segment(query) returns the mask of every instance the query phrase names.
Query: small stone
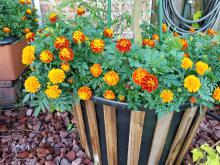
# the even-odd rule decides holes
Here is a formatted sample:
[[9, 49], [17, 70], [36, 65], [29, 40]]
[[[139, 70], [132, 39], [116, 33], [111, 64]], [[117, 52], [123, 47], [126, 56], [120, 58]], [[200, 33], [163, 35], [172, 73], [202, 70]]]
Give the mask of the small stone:
[[50, 154], [46, 156], [46, 160], [50, 161], [50, 160], [54, 159], [53, 158], [52, 154]]
[[37, 158], [35, 157], [32, 159], [28, 159], [25, 161], [25, 165], [36, 165], [37, 161]]
[[71, 164], [67, 159], [63, 158], [60, 163], [62, 165], [71, 165]]
[[36, 148], [37, 154], [37, 155], [40, 159], [45, 157], [49, 154], [53, 152], [52, 151], [50, 148], [38, 148], [37, 150]]
[[51, 113], [47, 113], [47, 114], [44, 120], [47, 122], [49, 121], [53, 118], [53, 114]]
[[40, 129], [42, 125], [43, 124], [39, 121], [33, 126], [33, 130], [37, 131], [40, 130]]
[[24, 159], [28, 157], [29, 156], [29, 152], [27, 151], [22, 151], [24, 152], [20, 152], [19, 151], [18, 156], [20, 159]]
[[27, 109], [26, 114], [26, 116], [30, 117], [31, 115], [32, 117], [33, 109]]
[[85, 153], [81, 150], [76, 153], [77, 157], [83, 158], [84, 156], [85, 158]]
[[81, 165], [82, 161], [82, 158], [78, 158], [72, 162], [72, 165]]
[[25, 124], [21, 124], [17, 126], [16, 129], [21, 130], [26, 129], [26, 128]]
[[13, 132], [12, 134], [12, 138], [15, 140], [17, 140], [21, 137], [21, 133], [19, 132]]
[[45, 165], [57, 165], [52, 161], [45, 161]]
[[54, 162], [57, 164], [55, 165], [59, 165], [61, 160], [61, 159], [58, 155], [54, 160]]
[[12, 140], [12, 139], [11, 135], [7, 135], [9, 136], [4, 136], [1, 140], [2, 143], [5, 143], [11, 140]]
[[69, 161], [71, 161], [75, 160], [76, 156], [76, 153], [73, 151], [68, 152], [65, 156]]

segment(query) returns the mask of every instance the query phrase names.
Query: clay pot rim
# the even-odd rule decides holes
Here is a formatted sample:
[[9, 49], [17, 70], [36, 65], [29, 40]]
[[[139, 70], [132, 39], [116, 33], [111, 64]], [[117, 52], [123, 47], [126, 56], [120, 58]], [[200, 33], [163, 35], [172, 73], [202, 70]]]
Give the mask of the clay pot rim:
[[8, 37], [7, 37], [2, 40], [0, 40], [0, 46], [9, 45], [18, 41], [20, 40], [16, 37], [14, 36], [10, 36]]

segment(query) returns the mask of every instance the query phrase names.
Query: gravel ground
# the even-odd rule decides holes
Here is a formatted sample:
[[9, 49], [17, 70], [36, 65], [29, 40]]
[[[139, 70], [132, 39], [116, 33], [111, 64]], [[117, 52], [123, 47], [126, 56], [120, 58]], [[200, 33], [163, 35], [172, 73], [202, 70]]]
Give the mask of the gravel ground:
[[[93, 165], [92, 161], [87, 158], [80, 145], [79, 141], [79, 137], [77, 132], [74, 128], [76, 120], [72, 114], [67, 112], [60, 113], [58, 112], [51, 114], [52, 113], [41, 114], [38, 119], [32, 116], [33, 109], [22, 108], [24, 109], [0, 112], [0, 164], [15, 165], [71, 165]], [[70, 123], [72, 124], [73, 130], [67, 132], [67, 128]]]

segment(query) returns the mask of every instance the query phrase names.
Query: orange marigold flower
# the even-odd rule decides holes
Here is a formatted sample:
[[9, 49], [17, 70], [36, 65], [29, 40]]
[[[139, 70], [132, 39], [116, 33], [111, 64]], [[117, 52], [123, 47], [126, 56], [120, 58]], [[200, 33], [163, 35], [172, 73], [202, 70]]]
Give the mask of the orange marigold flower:
[[30, 15], [31, 13], [32, 15], [32, 10], [31, 9], [27, 9], [26, 12], [26, 14]]
[[213, 98], [217, 101], [220, 102], [220, 87], [218, 87], [214, 90], [213, 94]]
[[11, 31], [12, 30], [8, 27], [3, 27], [3, 30], [1, 30], [5, 33], [10, 33]]
[[71, 48], [64, 48], [60, 50], [59, 55], [59, 56], [61, 60], [68, 61], [73, 60], [74, 56], [74, 54]]
[[194, 33], [196, 31], [194, 27], [190, 27], [189, 30], [190, 33]]
[[95, 39], [91, 41], [90, 46], [93, 53], [102, 53], [104, 51], [105, 43], [102, 39]]
[[31, 4], [32, 3], [31, 0], [26, 0], [27, 4]]
[[25, 28], [24, 31], [24, 33], [29, 33], [30, 31], [30, 29], [29, 28]]
[[162, 30], [164, 33], [167, 32], [168, 28], [166, 24], [162, 24]]
[[61, 69], [66, 72], [69, 72], [70, 70], [70, 65], [67, 63], [62, 63], [61, 65]]
[[103, 79], [109, 86], [113, 86], [117, 85], [120, 79], [118, 73], [117, 73], [114, 71], [110, 71], [108, 72], [104, 75]]
[[54, 42], [54, 47], [57, 49], [62, 49], [70, 46], [68, 45], [70, 44], [68, 39], [66, 37], [62, 36], [61, 36], [57, 38], [56, 39]]
[[61, 92], [61, 88], [60, 90], [58, 85], [48, 85], [46, 91], [45, 89], [45, 94], [46, 94], [48, 98], [52, 99], [56, 99], [60, 97], [62, 90]]
[[111, 90], [107, 90], [105, 91], [104, 91], [103, 95], [105, 99], [112, 100], [116, 99], [115, 98], [115, 93]]
[[108, 28], [106, 28], [105, 30], [104, 28], [103, 35], [108, 38], [112, 38], [114, 34], [112, 29]]
[[153, 34], [152, 36], [152, 40], [154, 40], [159, 41], [160, 39], [158, 34]]
[[149, 74], [150, 73], [146, 72], [148, 71], [143, 68], [138, 68], [133, 72], [132, 77], [133, 81], [138, 85], [141, 85], [142, 80], [145, 76]]
[[167, 89], [166, 89], [162, 91], [160, 95], [161, 98], [163, 103], [169, 103], [173, 101], [174, 95], [172, 91]]
[[79, 7], [78, 9], [77, 7], [77, 15], [80, 16], [84, 15], [85, 13], [85, 9], [83, 7]]
[[211, 36], [214, 36], [218, 33], [216, 31], [212, 29], [208, 29], [207, 32], [207, 34]]
[[147, 39], [143, 39], [142, 44], [144, 46], [148, 46], [152, 48], [156, 47], [155, 46], [155, 42], [153, 40]]
[[91, 73], [93, 77], [100, 77], [100, 76], [102, 73], [102, 69], [100, 64], [93, 64], [90, 69], [90, 73]]
[[173, 35], [174, 37], [178, 37], [180, 35], [176, 32], [174, 32]]
[[49, 17], [49, 19], [51, 23], [55, 23], [57, 21], [58, 17], [56, 13], [52, 12]]
[[190, 58], [189, 54], [186, 52], [184, 52], [183, 57], [188, 58]]
[[25, 90], [30, 93], [34, 93], [38, 92], [39, 89], [41, 85], [37, 77], [33, 76], [28, 77], [25, 81], [24, 86], [25, 86]]
[[85, 41], [85, 36], [83, 32], [77, 30], [77, 31], [74, 32], [72, 38], [74, 42], [74, 43], [78, 44], [86, 42]]
[[35, 37], [35, 33], [34, 32], [30, 32], [26, 34], [26, 40], [29, 42], [33, 42]]
[[192, 97], [194, 96], [190, 97], [190, 99], [189, 99], [191, 104], [195, 104], [197, 100], [196, 97]]
[[80, 99], [85, 100], [89, 100], [91, 98], [92, 94], [92, 93], [91, 89], [87, 86], [83, 86], [79, 88], [77, 92]]
[[128, 53], [131, 49], [131, 47], [132, 45], [130, 40], [126, 39], [122, 38], [124, 39], [119, 39], [117, 42], [116, 47], [120, 53]]
[[144, 76], [141, 81], [141, 86], [143, 90], [146, 90], [150, 93], [158, 88], [158, 78], [156, 76], [149, 74], [148, 74]]
[[187, 49], [188, 45], [188, 43], [186, 39], [182, 38], [181, 37], [180, 42], [182, 45], [182, 50], [183, 50]]
[[200, 61], [195, 64], [195, 68], [196, 72], [200, 75], [204, 75], [207, 70], [208, 72], [209, 68], [208, 64], [201, 61]]
[[184, 57], [182, 60], [182, 62], [181, 67], [186, 70], [193, 67], [193, 63], [190, 58], [188, 58]]
[[54, 57], [54, 55], [49, 51], [51, 50], [45, 50], [43, 51], [42, 51], [39, 57], [42, 62], [45, 63], [49, 63], [53, 61]]

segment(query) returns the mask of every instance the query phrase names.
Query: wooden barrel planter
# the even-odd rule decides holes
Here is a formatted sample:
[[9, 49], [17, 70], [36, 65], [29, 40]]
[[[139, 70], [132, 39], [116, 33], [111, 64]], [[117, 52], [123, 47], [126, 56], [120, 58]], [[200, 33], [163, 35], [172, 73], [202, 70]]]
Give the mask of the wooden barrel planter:
[[167, 114], [160, 118], [158, 118], [156, 113], [152, 110], [147, 110], [140, 108], [140, 111], [132, 111], [127, 108], [127, 104], [108, 100], [98, 97], [93, 97], [93, 99], [88, 101], [84, 101], [74, 105], [74, 111], [77, 117], [78, 123], [78, 127], [80, 135], [82, 147], [84, 148], [87, 155], [91, 157], [96, 165], [142, 165], [146, 164], [151, 165], [163, 164], [170, 165], [175, 164], [175, 162], [180, 164], [203, 117], [207, 108], [202, 107], [202, 112], [200, 113], [197, 107], [192, 107], [189, 105], [185, 105], [181, 107], [181, 112], [175, 112]]

